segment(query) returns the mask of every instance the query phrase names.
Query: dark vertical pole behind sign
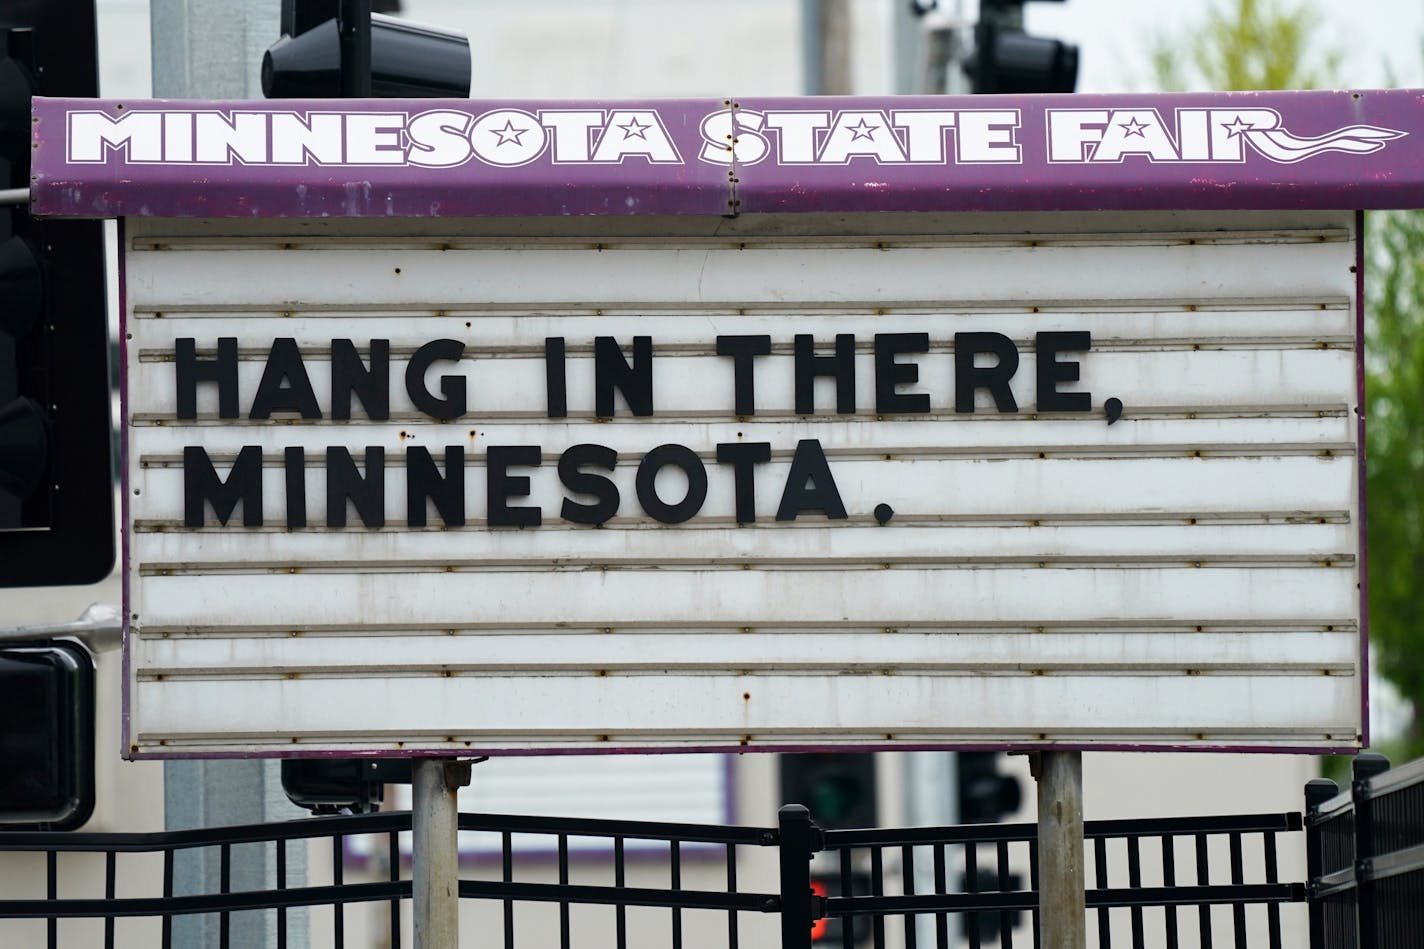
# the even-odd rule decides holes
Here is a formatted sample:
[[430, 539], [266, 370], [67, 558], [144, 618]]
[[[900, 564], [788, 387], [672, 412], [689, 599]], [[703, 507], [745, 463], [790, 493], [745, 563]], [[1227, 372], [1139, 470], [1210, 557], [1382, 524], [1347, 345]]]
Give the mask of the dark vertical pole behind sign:
[[338, 21], [341, 58], [341, 96], [345, 98], [370, 98], [372, 93], [371, 46], [371, 0], [341, 0]]
[[[106, 577], [115, 562], [114, 488], [111, 461], [112, 427], [102, 223], [36, 218], [21, 204], [0, 211], [0, 242], [4, 248], [0, 298], [0, 587], [94, 583]], [[34, 3], [0, 3], [0, 165], [9, 187], [20, 189], [30, 186], [31, 95], [93, 97], [99, 94], [94, 0], [46, 0]]]

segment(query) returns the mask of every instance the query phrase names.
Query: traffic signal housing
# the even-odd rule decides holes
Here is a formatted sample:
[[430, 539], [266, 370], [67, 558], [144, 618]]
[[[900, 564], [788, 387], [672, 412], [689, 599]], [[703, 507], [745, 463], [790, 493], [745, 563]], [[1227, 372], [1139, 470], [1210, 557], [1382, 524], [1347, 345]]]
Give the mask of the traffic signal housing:
[[285, 794], [295, 804], [316, 814], [334, 814], [346, 809], [356, 814], [374, 810], [383, 800], [385, 784], [411, 783], [411, 762], [407, 759], [323, 759], [284, 759], [281, 764], [281, 781]]
[[979, 20], [975, 28], [975, 50], [963, 66], [972, 81], [972, 93], [979, 94], [1072, 93], [1076, 86], [1079, 57], [1078, 47], [1060, 40], [1029, 35], [1022, 28], [1022, 8], [1026, 0], [982, 0]]
[[[463, 98], [469, 95], [471, 76], [470, 46], [465, 34], [371, 13], [371, 4], [365, 4], [363, 12], [352, 9], [363, 5], [335, 0], [284, 0], [282, 11], [282, 38], [264, 53], [261, 74], [263, 93], [267, 98], [319, 98], [343, 96], [343, 60], [354, 50], [369, 72], [369, 95], [378, 98]], [[352, 47], [343, 44], [343, 31], [364, 31], [369, 42]], [[358, 22], [342, 24], [340, 15], [353, 15]]]
[[95, 97], [98, 91], [94, 0], [46, 0], [0, 8], [0, 186], [6, 193], [0, 206], [0, 565], [0, 587], [93, 583], [110, 573], [115, 560], [111, 399], [102, 222], [32, 218], [24, 195], [30, 184], [31, 122], [31, 96]]
[[92, 814], [95, 803], [94, 759], [95, 695], [93, 658], [82, 645], [65, 639], [45, 642], [0, 644], [0, 778], [0, 830], [32, 829], [71, 830], [84, 824]]
[[780, 755], [781, 802], [805, 805], [816, 824], [825, 829], [877, 826], [876, 772], [874, 755], [870, 753], [802, 753]]
[[991, 823], [1001, 822], [1004, 817], [1017, 811], [1022, 801], [1022, 787], [1017, 777], [1001, 774], [997, 769], [1000, 754], [992, 752], [960, 752], [957, 756], [957, 796], [960, 824]]

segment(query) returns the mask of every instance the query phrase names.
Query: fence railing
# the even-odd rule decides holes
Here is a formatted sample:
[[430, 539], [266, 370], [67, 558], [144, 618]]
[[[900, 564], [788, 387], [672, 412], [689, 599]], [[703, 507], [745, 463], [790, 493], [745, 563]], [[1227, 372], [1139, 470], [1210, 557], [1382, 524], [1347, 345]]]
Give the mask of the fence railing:
[[1424, 945], [1424, 759], [1391, 770], [1384, 756], [1363, 753], [1354, 760], [1350, 787], [1342, 792], [1332, 780], [1311, 781], [1306, 788], [1307, 867], [1310, 904], [1311, 949], [1391, 949]]
[[[783, 807], [776, 827], [703, 825], [474, 814], [459, 815], [460, 832], [478, 836], [485, 859], [462, 868], [458, 895], [487, 919], [481, 944], [515, 946], [664, 945], [682, 949], [686, 916], [694, 914], [699, 945], [769, 945], [808, 949], [817, 930], [822, 944], [884, 947], [894, 926], [902, 945], [1039, 946], [1033, 824], [825, 831], [814, 825], [803, 806]], [[275, 918], [278, 946], [287, 945], [290, 912], [299, 907], [330, 907], [331, 945], [346, 944], [345, 906], [355, 903], [386, 903], [386, 942], [399, 948], [411, 887], [400, 838], [412, 826], [408, 811], [149, 834], [11, 833], [0, 836], [0, 850], [41, 853], [46, 867], [43, 896], [0, 900], [0, 919], [42, 919], [49, 947], [77, 944], [67, 925], [102, 925], [104, 947], [115, 946], [116, 921], [138, 916], [159, 920], [156, 945], [174, 945], [174, 918], [206, 913], [217, 919], [220, 945], [227, 946], [234, 914], [261, 911]], [[1158, 944], [1176, 947], [1179, 929], [1198, 932], [1183, 945], [1210, 945], [1221, 918], [1209, 908], [1229, 904], [1235, 942], [1217, 941], [1243, 948], [1246, 907], [1265, 907], [1271, 947], [1280, 947], [1279, 906], [1304, 899], [1304, 884], [1279, 882], [1276, 837], [1300, 829], [1299, 814], [1090, 822], [1085, 827], [1094, 872], [1086, 898], [1101, 946], [1142, 946], [1160, 921]], [[180, 854], [216, 848], [221, 868], [217, 893], [174, 894], [174, 865]], [[74, 852], [104, 855], [103, 892], [75, 897], [60, 882], [61, 857]], [[275, 885], [262, 890], [233, 890], [230, 872], [233, 848], [259, 845], [275, 871]], [[321, 885], [292, 885], [288, 869], [296, 845], [330, 853], [330, 870], [313, 863], [310, 870], [331, 880]], [[143, 853], [162, 860], [154, 894], [128, 895], [139, 882], [122, 861]], [[370, 855], [375, 837], [380, 879], [346, 880], [346, 868], [354, 849]], [[527, 911], [534, 903], [551, 907], [536, 918]], [[1107, 879], [1125, 862], [1126, 880]], [[637, 934], [630, 932], [630, 913], [639, 915]]]
[[[45, 856], [44, 897], [0, 900], [0, 919], [45, 920], [48, 949], [77, 944], [73, 938], [61, 938], [60, 921], [102, 919], [104, 949], [114, 949], [118, 919], [147, 918], [160, 920], [160, 946], [171, 949], [175, 917], [210, 914], [217, 918], [220, 945], [228, 946], [234, 913], [262, 910], [274, 914], [279, 946], [286, 946], [289, 911], [299, 907], [330, 906], [337, 947], [344, 945], [344, 905], [352, 903], [383, 900], [390, 902], [392, 947], [399, 947], [401, 902], [411, 897], [411, 881], [399, 879], [398, 834], [411, 828], [410, 812], [391, 813], [151, 833], [10, 832], [0, 836], [0, 852], [33, 852]], [[385, 881], [345, 882], [346, 839], [358, 834], [386, 836], [391, 877]], [[288, 887], [292, 843], [330, 837], [331, 885]], [[59, 865], [63, 854], [104, 855], [103, 895], [60, 897]], [[218, 892], [202, 894], [175, 894], [175, 865], [180, 855], [216, 849], [220, 867]], [[264, 890], [232, 890], [231, 873], [233, 848], [248, 845], [262, 846], [275, 871], [275, 886]], [[158, 893], [139, 896], [118, 896], [118, 883], [121, 878], [132, 888], [134, 869], [120, 866], [120, 857], [132, 858], [151, 854], [161, 857]]]
[[[1161, 908], [1151, 919], [1161, 926], [1151, 943], [1174, 949], [1181, 944], [1247, 946], [1247, 907], [1261, 906], [1266, 925], [1265, 947], [1282, 949], [1281, 905], [1305, 901], [1304, 883], [1281, 881], [1278, 836], [1302, 830], [1299, 813], [1084, 822], [1087, 858], [1092, 869], [1086, 894], [1090, 926], [1095, 928], [1100, 949], [1120, 945], [1141, 949], [1149, 943], [1148, 908]], [[971, 948], [1041, 946], [1038, 930], [1037, 830], [1032, 823], [933, 828], [825, 831], [824, 849], [834, 855], [834, 895], [824, 899], [826, 917], [843, 919], [838, 942], [847, 949], [868, 942], [879, 949], [886, 944], [886, 919], [900, 915], [906, 949], [913, 949], [921, 938], [940, 948], [963, 938]], [[1125, 854], [1125, 882], [1114, 886], [1108, 875]], [[1230, 921], [1223, 923], [1212, 906], [1231, 906]], [[1124, 910], [1125, 926], [1114, 926], [1114, 910]], [[1224, 842], [1226, 866], [1222, 868], [1217, 841]], [[1222, 929], [1232, 932], [1234, 943], [1221, 940]], [[920, 915], [932, 919], [931, 927], [916, 924]], [[1190, 940], [1180, 938], [1188, 928], [1196, 931]], [[1258, 878], [1248, 880], [1248, 864]], [[894, 880], [885, 869], [894, 864]]]

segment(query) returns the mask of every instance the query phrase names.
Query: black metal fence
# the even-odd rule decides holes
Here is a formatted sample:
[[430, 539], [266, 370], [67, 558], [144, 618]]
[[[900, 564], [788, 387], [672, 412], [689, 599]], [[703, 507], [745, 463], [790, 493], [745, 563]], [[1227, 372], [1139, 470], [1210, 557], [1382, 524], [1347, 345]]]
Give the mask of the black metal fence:
[[[120, 920], [159, 920], [156, 944], [168, 949], [174, 945], [173, 924], [175, 917], [210, 914], [217, 918], [221, 946], [229, 945], [233, 916], [248, 911], [265, 911], [275, 916], [279, 947], [287, 944], [289, 910], [299, 907], [331, 906], [335, 945], [344, 946], [344, 905], [383, 899], [391, 904], [392, 946], [399, 946], [401, 900], [411, 896], [411, 882], [399, 878], [398, 834], [411, 828], [410, 812], [392, 813], [153, 833], [15, 832], [0, 835], [0, 852], [32, 852], [44, 859], [44, 896], [0, 899], [0, 919], [45, 921], [45, 946], [94, 945], [93, 934], [77, 924], [95, 920], [102, 922], [102, 946], [113, 949]], [[385, 835], [389, 849], [390, 879], [383, 881], [345, 882], [346, 839], [356, 835]], [[316, 886], [287, 887], [293, 844], [329, 837], [332, 883]], [[216, 849], [220, 867], [218, 892], [203, 894], [174, 894], [175, 866], [180, 854], [191, 854]], [[274, 867], [276, 886], [265, 890], [232, 890], [231, 871], [234, 848], [260, 846]], [[72, 883], [61, 897], [60, 865], [75, 854], [104, 855], [103, 892], [72, 897]], [[118, 894], [121, 879], [131, 891], [136, 877], [158, 883], [158, 891], [135, 896]], [[153, 874], [150, 857], [159, 857], [161, 870]], [[76, 926], [67, 932], [60, 923]]]
[[[1261, 916], [1266, 936], [1255, 945], [1282, 949], [1281, 906], [1305, 901], [1304, 883], [1281, 881], [1278, 837], [1302, 830], [1299, 813], [1086, 822], [1089, 923], [1101, 948], [1158, 946], [1247, 946], [1248, 911]], [[897, 916], [906, 949], [920, 945], [986, 947], [1041, 947], [1038, 929], [1037, 830], [1034, 824], [1002, 824], [936, 828], [825, 831], [823, 848], [834, 856], [834, 891], [817, 910], [843, 922], [836, 935], [840, 946], [887, 945], [886, 923]], [[1230, 907], [1229, 914], [1213, 913], [1215, 906]], [[1112, 879], [1110, 870], [1127, 878]]]
[[[822, 831], [799, 806], [787, 806], [774, 828], [461, 814], [458, 827], [485, 856], [462, 867], [459, 894], [468, 911], [481, 913], [481, 945], [526, 946], [684, 945], [685, 932], [696, 931], [698, 945], [811, 947], [813, 940], [835, 946], [1039, 947], [1033, 824]], [[228, 946], [234, 917], [259, 911], [274, 919], [278, 946], [286, 946], [296, 907], [309, 907], [315, 945], [345, 946], [347, 904], [364, 903], [387, 907], [380, 917], [382, 943], [399, 947], [411, 892], [401, 835], [410, 829], [410, 813], [401, 812], [151, 834], [13, 833], [0, 837], [0, 851], [30, 851], [45, 863], [43, 894], [0, 900], [0, 919], [34, 919], [48, 946], [96, 945], [115, 946], [117, 929], [135, 918], [157, 923], [150, 945], [174, 946], [174, 918], [205, 913], [216, 919], [220, 945]], [[1247, 912], [1263, 914], [1267, 933], [1263, 946], [1280, 947], [1280, 905], [1305, 899], [1304, 884], [1279, 882], [1276, 837], [1301, 830], [1299, 814], [1087, 823], [1090, 911], [1099, 947], [1179, 944], [1244, 947]], [[216, 893], [174, 894], [174, 865], [180, 854], [215, 848], [221, 869]], [[275, 874], [275, 885], [266, 890], [233, 890], [230, 871], [234, 848], [261, 847]], [[75, 852], [103, 855], [102, 893], [73, 895], [73, 884], [61, 885], [61, 869]], [[288, 885], [294, 847], [330, 854], [330, 865], [309, 868], [330, 883]], [[357, 851], [376, 856], [353, 882], [346, 869]], [[160, 872], [134, 872], [124, 862], [141, 858], [162, 867]], [[148, 877], [158, 883], [153, 893], [130, 895]]]
[[1307, 863], [1310, 895], [1311, 949], [1401, 949], [1424, 946], [1424, 759], [1391, 770], [1382, 755], [1363, 754], [1354, 761], [1350, 786], [1342, 793], [1332, 780], [1311, 781], [1306, 790]]

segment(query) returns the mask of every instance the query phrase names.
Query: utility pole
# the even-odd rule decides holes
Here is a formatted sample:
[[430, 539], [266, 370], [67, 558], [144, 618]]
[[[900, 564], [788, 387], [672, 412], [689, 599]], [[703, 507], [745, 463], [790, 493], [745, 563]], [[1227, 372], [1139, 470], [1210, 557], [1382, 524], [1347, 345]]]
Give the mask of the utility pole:
[[153, 96], [160, 98], [244, 99], [261, 97], [260, 70], [263, 53], [279, 34], [280, 0], [243, 0], [237, 4], [228, 0], [150, 0]]
[[805, 92], [810, 95], [851, 95], [853, 90], [851, 41], [852, 29], [849, 0], [802, 0], [802, 25]]
[[[151, 0], [152, 85], [155, 98], [242, 99], [261, 98], [260, 69], [263, 52], [279, 34], [280, 0]], [[170, 760], [164, 767], [165, 828], [171, 830], [289, 820], [306, 815], [287, 800], [281, 788], [279, 762], [259, 760]], [[220, 884], [220, 865], [214, 847], [175, 856], [174, 895], [218, 892]], [[231, 856], [230, 889], [272, 889], [276, 886], [274, 863], [258, 848], [235, 848]], [[230, 921], [231, 949], [271, 949], [279, 944], [272, 914], [235, 914]], [[173, 921], [173, 945], [216, 948], [220, 944], [216, 916], [178, 916]], [[294, 847], [287, 856], [287, 886], [306, 884], [306, 849]], [[307, 946], [306, 909], [288, 911], [288, 946]]]

